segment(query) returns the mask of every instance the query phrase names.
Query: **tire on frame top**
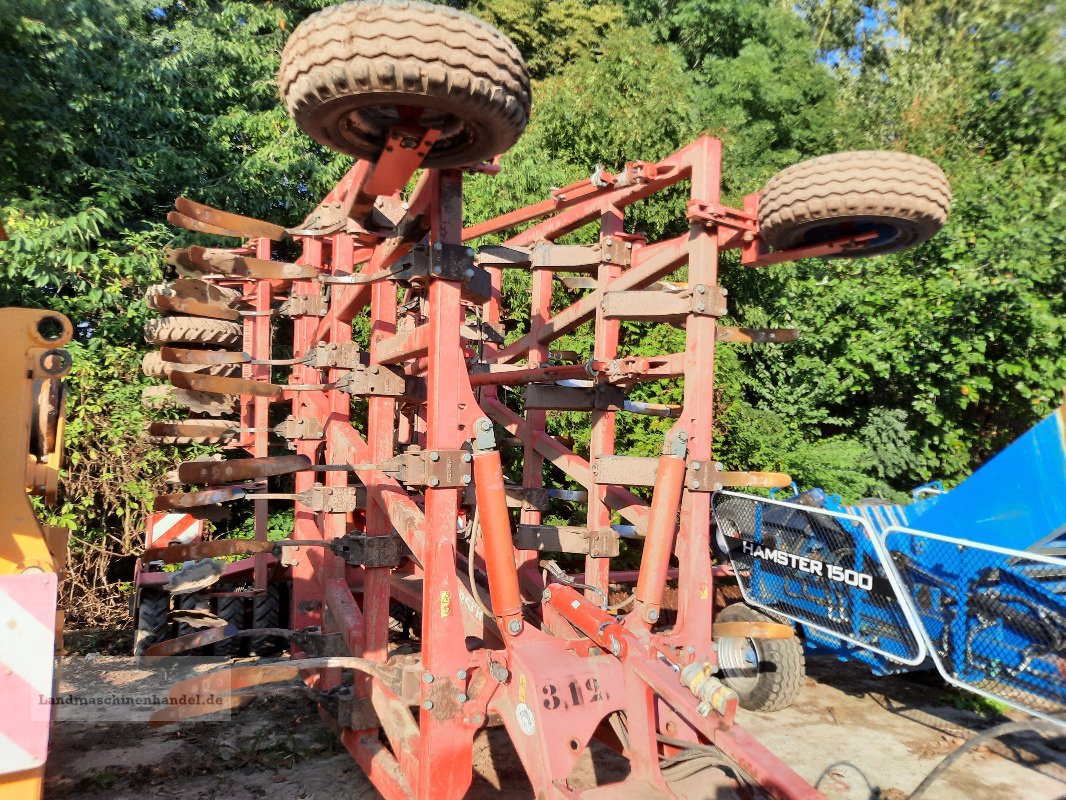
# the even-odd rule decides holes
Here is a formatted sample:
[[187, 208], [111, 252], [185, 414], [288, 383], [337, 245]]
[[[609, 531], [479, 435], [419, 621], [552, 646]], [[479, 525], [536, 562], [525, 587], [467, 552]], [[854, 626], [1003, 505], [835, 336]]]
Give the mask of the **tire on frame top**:
[[813, 245], [872, 231], [876, 236], [842, 253], [831, 255], [826, 258], [850, 258], [891, 253], [912, 247], [932, 238], [946, 222], [951, 202], [951, 188], [941, 168], [927, 159], [904, 153], [880, 151], [855, 151], [825, 155], [798, 163], [779, 172], [764, 187], [759, 205], [758, 216], [762, 238], [777, 250]]
[[418, 0], [368, 0], [329, 7], [306, 18], [295, 28], [283, 51], [278, 79], [280, 94], [290, 114], [305, 134], [335, 151], [374, 161], [384, 146], [390, 126], [404, 123], [442, 131], [422, 163], [429, 168], [467, 167], [503, 153], [516, 142], [528, 122], [531, 105], [529, 77], [521, 56], [512, 42], [493, 27], [464, 12]]

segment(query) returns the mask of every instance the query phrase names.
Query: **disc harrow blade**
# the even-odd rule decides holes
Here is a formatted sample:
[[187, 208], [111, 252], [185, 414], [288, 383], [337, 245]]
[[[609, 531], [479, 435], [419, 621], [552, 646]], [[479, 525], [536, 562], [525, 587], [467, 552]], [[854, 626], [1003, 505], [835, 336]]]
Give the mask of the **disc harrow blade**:
[[227, 395], [246, 395], [273, 398], [280, 397], [284, 390], [283, 386], [261, 381], [225, 377], [175, 371], [169, 376], [172, 384], [180, 388], [209, 393]]
[[307, 456], [299, 455], [236, 459], [225, 461], [196, 461], [181, 463], [178, 468], [178, 477], [183, 483], [205, 485], [249, 481], [306, 470], [312, 467], [312, 462]]
[[280, 240], [286, 236], [286, 229], [279, 225], [230, 212], [223, 211], [179, 196], [175, 201], [176, 210], [186, 217], [218, 228], [228, 230], [243, 238], [265, 238]]

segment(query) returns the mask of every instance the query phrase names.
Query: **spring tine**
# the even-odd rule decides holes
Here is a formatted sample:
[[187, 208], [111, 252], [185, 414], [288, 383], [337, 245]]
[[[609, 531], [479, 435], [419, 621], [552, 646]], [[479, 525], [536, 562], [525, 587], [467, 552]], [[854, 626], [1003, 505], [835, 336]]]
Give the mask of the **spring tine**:
[[153, 305], [157, 311], [175, 313], [214, 319], [236, 321], [241, 318], [240, 312], [226, 304], [220, 304], [216, 301], [203, 301], [194, 299], [162, 295], [153, 299]]
[[[151, 422], [148, 427], [149, 435], [158, 437], [221, 438], [231, 438], [239, 433], [241, 429], [227, 422], [216, 420], [189, 420], [185, 421], [159, 421]], [[212, 425], [211, 422], [223, 422], [223, 425]]]
[[164, 494], [156, 497], [153, 504], [153, 511], [179, 511], [200, 506], [207, 506], [244, 497], [249, 492], [243, 487], [231, 486], [229, 487], [220, 487], [196, 492]]
[[265, 397], [273, 399], [280, 397], [286, 387], [262, 381], [207, 375], [191, 372], [173, 371], [169, 377], [172, 384], [177, 387], [192, 390], [234, 396], [245, 395]]
[[320, 272], [314, 267], [260, 259], [249, 256], [244, 256], [222, 249], [193, 246], [189, 248], [189, 254], [192, 261], [202, 267], [228, 275], [247, 276], [267, 280], [283, 280], [316, 278]]
[[253, 480], [305, 470], [312, 467], [312, 461], [305, 455], [287, 455], [286, 456], [234, 459], [222, 461], [195, 461], [182, 463], [178, 467], [178, 476], [181, 481], [189, 484], [212, 485], [242, 481]]
[[179, 196], [175, 201], [175, 206], [180, 213], [197, 221], [236, 232], [243, 238], [258, 238], [263, 237], [275, 240], [279, 240], [285, 237], [285, 229], [281, 226], [253, 218], [217, 209]]
[[167, 263], [175, 267], [177, 272], [181, 275], [190, 278], [197, 279], [204, 275], [217, 274], [215, 270], [206, 268], [199, 265], [193, 261], [187, 248], [173, 248], [166, 251], [165, 256]]
[[273, 552], [276, 546], [276, 542], [268, 542], [245, 539], [220, 539], [216, 540], [195, 542], [183, 545], [173, 545], [146, 549], [141, 557], [145, 561], [161, 561], [165, 563], [181, 563], [186, 561], [237, 555], [250, 555]]
[[240, 239], [245, 238], [240, 234], [228, 229], [206, 223], [189, 217], [177, 211], [172, 211], [167, 214], [167, 221], [172, 225], [196, 232], [229, 237]]
[[174, 363], [202, 365], [236, 364], [251, 363], [252, 359], [247, 353], [240, 352], [209, 350], [200, 350], [163, 346], [160, 350], [163, 361]]

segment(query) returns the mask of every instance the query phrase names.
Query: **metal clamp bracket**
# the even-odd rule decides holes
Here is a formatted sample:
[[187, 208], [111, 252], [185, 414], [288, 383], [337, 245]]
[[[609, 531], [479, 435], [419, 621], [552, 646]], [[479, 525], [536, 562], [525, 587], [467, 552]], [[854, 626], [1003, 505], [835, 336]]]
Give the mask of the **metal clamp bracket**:
[[367, 495], [365, 486], [327, 486], [316, 484], [297, 495], [299, 502], [312, 512], [320, 513], [350, 513], [360, 509], [365, 509], [367, 505]]
[[322, 343], [307, 352], [307, 362], [308, 366], [319, 369], [331, 368], [352, 369], [362, 366], [369, 365], [369, 353], [365, 352], [355, 341], [337, 344], [331, 343]]
[[328, 311], [328, 302], [325, 296], [320, 294], [293, 295], [280, 305], [277, 311], [278, 315], [289, 317], [305, 316], [324, 317]]
[[376, 568], [392, 568], [398, 566], [406, 553], [407, 548], [401, 537], [396, 532], [377, 536], [367, 536], [359, 534], [349, 533], [333, 541], [330, 548], [349, 565]]
[[719, 225], [744, 232], [756, 233], [758, 229], [757, 215], [715, 203], [708, 203], [690, 199], [688, 206], [687, 217], [691, 222], [704, 222], [708, 224]]
[[622, 387], [605, 384], [600, 384], [589, 387], [566, 387], [562, 386], [533, 384], [527, 387], [525, 391], [526, 409], [553, 410], [596, 410], [619, 411], [624, 410], [625, 392]]
[[469, 301], [483, 303], [491, 297], [491, 280], [488, 272], [474, 264], [473, 249], [460, 244], [447, 244], [438, 242], [430, 246], [420, 245], [413, 248], [410, 254], [402, 263], [403, 269], [394, 276], [396, 280], [417, 285], [431, 279], [439, 279], [462, 282], [463, 286], [463, 298]]
[[390, 459], [382, 465], [383, 471], [394, 473], [397, 481], [406, 485], [425, 486], [436, 488], [459, 488], [468, 486], [472, 481], [472, 452], [465, 450], [432, 450], [403, 453]]
[[324, 428], [319, 420], [309, 417], [295, 417], [291, 415], [272, 429], [278, 436], [290, 440], [318, 440], [324, 437]]
[[345, 376], [336, 382], [337, 388], [354, 396], [367, 396], [400, 397], [405, 395], [407, 387], [407, 380], [402, 372], [385, 366], [369, 366], [357, 365]]

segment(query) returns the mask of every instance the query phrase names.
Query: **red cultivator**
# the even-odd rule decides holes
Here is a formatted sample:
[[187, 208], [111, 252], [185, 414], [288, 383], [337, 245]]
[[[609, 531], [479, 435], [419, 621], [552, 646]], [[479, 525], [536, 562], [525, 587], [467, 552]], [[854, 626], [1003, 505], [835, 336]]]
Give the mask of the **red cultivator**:
[[[282, 94], [307, 134], [360, 159], [303, 224], [291, 230], [180, 200], [170, 221], [190, 230], [248, 240], [236, 249], [191, 248], [171, 254], [184, 279], [154, 292], [149, 301], [169, 314], [149, 331], [164, 347], [153, 368], [170, 378], [172, 398], [201, 416], [152, 426], [160, 442], [217, 442], [250, 458], [183, 463], [177, 478], [200, 489], [159, 497], [156, 510], [211, 517], [220, 502], [251, 500], [255, 510], [255, 541], [217, 540], [150, 549], [145, 561], [246, 554], [248, 560], [219, 567], [197, 586], [248, 583], [247, 595], [266, 597], [276, 578], [291, 577], [290, 632], [293, 659], [278, 666], [238, 667], [194, 687], [207, 692], [302, 676], [340, 728], [346, 745], [385, 797], [460, 798], [470, 785], [473, 734], [496, 719], [506, 727], [538, 797], [671, 797], [664, 759], [704, 756], [724, 761], [777, 798], [821, 796], [734, 723], [737, 695], [716, 677], [714, 583], [726, 571], [711, 564], [711, 493], [724, 487], [780, 485], [788, 476], [724, 471], [711, 452], [715, 343], [783, 341], [794, 333], [720, 327], [728, 292], [718, 285], [718, 253], [736, 247], [749, 267], [803, 257], [882, 252], [926, 239], [943, 220], [927, 207], [883, 209], [855, 181], [904, 182], [911, 156], [854, 154], [831, 158], [826, 169], [780, 175], [770, 237], [766, 196], [750, 195], [740, 210], [720, 204], [721, 141], [704, 136], [659, 162], [635, 162], [555, 191], [547, 201], [463, 228], [461, 167], [482, 170], [522, 132], [529, 109], [528, 81], [513, 45], [489, 27], [446, 7], [388, 3], [339, 5], [314, 16], [295, 30], [282, 59]], [[624, 229], [625, 207], [683, 181], [689, 183], [688, 233], [656, 244]], [[622, 752], [632, 768], [624, 782], [577, 793], [565, 780], [593, 737]], [[615, 419], [633, 412], [674, 418], [657, 459], [615, 454]], [[685, 327], [685, 351], [637, 358], [620, 351], [620, 327], [627, 319]], [[529, 332], [508, 343], [501, 330], [501, 287], [505, 269], [530, 274]], [[587, 456], [545, 431], [552, 410], [587, 411], [592, 419]], [[684, 381], [681, 407], [629, 402], [625, 394], [636, 382]], [[404, 608], [415, 613], [417, 653], [390, 654], [390, 624]], [[585, 527], [542, 524], [551, 498], [588, 504]], [[294, 503], [292, 538], [267, 542], [268, 502]], [[596, 329], [593, 353], [556, 353], [551, 342], [585, 324]], [[234, 625], [155, 645], [150, 654], [223, 641]], [[610, 571], [622, 537], [642, 553], [636, 576]], [[557, 245], [558, 237], [598, 221], [600, 238], [592, 245]], [[814, 200], [799, 189], [832, 170], [848, 173]], [[677, 574], [676, 621], [659, 620], [668, 578]], [[779, 636], [773, 624], [732, 622], [729, 635]], [[583, 554], [584, 572], [569, 575], [544, 553]], [[272, 259], [273, 243], [288, 237], [302, 249], [294, 264]], [[609, 607], [609, 584], [636, 581], [631, 599]], [[558, 280], [581, 296], [562, 310], [551, 302]], [[278, 360], [271, 345], [291, 338], [291, 354]], [[272, 443], [286, 441], [295, 455], [272, 455]], [[281, 366], [291, 367], [287, 382], [272, 383]], [[219, 591], [216, 610], [227, 601], [241, 593]], [[628, 490], [651, 486], [650, 502]], [[399, 192], [423, 166], [407, 198]], [[240, 420], [217, 419], [232, 406]], [[838, 203], [858, 191], [859, 206]], [[665, 280], [687, 268], [684, 283]]]

